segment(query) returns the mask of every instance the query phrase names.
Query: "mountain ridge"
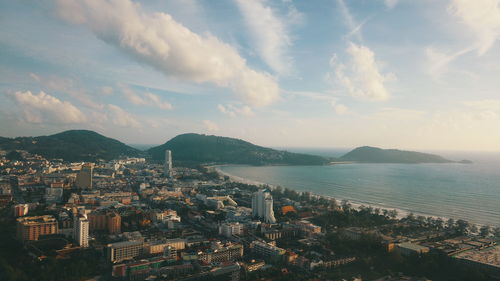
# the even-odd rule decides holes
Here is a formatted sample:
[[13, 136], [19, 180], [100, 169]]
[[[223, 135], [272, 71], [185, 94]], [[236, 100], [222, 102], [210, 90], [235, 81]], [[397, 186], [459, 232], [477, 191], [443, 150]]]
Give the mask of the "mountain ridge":
[[190, 161], [204, 163], [233, 164], [270, 165], [322, 165], [330, 163], [330, 159], [323, 157], [314, 155], [295, 153], [263, 147], [251, 143], [240, 139], [210, 135], [189, 133], [176, 136], [163, 144], [149, 149], [148, 152], [154, 160], [162, 160], [164, 156], [164, 151], [168, 149], [174, 151], [172, 153], [174, 161]]
[[46, 136], [6, 138], [0, 137], [0, 148], [7, 151], [20, 150], [24, 150], [34, 154], [40, 155], [48, 159], [63, 159], [67, 161], [94, 161], [99, 159], [110, 160], [118, 158], [122, 156], [136, 156], [140, 155], [140, 151], [129, 146], [115, 139], [110, 138], [93, 131], [87, 130], [69, 130]]

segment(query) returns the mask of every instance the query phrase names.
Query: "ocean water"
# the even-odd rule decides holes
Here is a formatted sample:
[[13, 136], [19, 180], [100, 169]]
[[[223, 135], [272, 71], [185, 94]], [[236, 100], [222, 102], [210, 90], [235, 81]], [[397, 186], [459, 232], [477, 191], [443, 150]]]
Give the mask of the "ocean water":
[[388, 208], [394, 208], [407, 212], [446, 218], [465, 219], [472, 223], [483, 224], [500, 227], [500, 155], [482, 154], [470, 154], [453, 157], [442, 153], [442, 155], [451, 159], [472, 159], [473, 164], [345, 164], [325, 166], [224, 166], [219, 168], [225, 173], [253, 181], [286, 187], [300, 191], [310, 191], [316, 194], [331, 196], [339, 199], [347, 199], [355, 203]]

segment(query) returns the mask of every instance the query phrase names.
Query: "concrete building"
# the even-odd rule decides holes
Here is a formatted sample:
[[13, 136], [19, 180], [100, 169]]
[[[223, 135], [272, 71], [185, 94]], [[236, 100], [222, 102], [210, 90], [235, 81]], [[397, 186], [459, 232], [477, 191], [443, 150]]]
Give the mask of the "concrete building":
[[170, 150], [166, 150], [165, 153], [164, 171], [164, 175], [168, 178], [172, 178], [173, 174], [173, 168], [172, 157], [172, 153]]
[[254, 193], [252, 197], [252, 213], [253, 217], [257, 217], [263, 220], [267, 223], [275, 223], [276, 221], [274, 214], [273, 207], [273, 199], [270, 191], [266, 189], [262, 189]]
[[274, 259], [282, 257], [286, 252], [287, 251], [283, 249], [267, 243], [259, 241], [255, 240], [257, 241], [253, 241], [250, 245], [252, 252], [263, 257], [268, 258]]
[[14, 217], [19, 217], [27, 215], [29, 210], [29, 205], [27, 204], [18, 204], [14, 206]]
[[233, 261], [239, 259], [243, 256], [243, 246], [240, 244], [232, 244], [232, 245], [217, 247], [205, 252], [199, 254], [200, 260], [204, 261], [208, 263], [217, 262], [222, 262]]
[[403, 255], [408, 256], [416, 254], [417, 255], [424, 254], [429, 252], [429, 248], [417, 244], [411, 243], [405, 242], [407, 243], [403, 243], [397, 244], [397, 250]]
[[77, 188], [84, 189], [92, 189], [93, 173], [94, 164], [92, 163], [87, 163], [82, 165], [81, 169], [76, 178], [76, 180], [75, 184]]
[[58, 234], [58, 224], [56, 220], [53, 216], [49, 215], [45, 215], [43, 216], [27, 217], [17, 218], [17, 238], [21, 241], [38, 240], [39, 236], [41, 235]]
[[219, 226], [219, 234], [220, 234], [227, 237], [231, 237], [234, 235], [243, 235], [244, 233], [244, 225], [237, 222], [233, 223], [224, 223]]
[[120, 242], [108, 244], [106, 248], [106, 257], [109, 262], [116, 263], [121, 262], [125, 260], [129, 260], [139, 256], [143, 253], [143, 241], [127, 241], [125, 242]]
[[177, 239], [168, 239], [163, 241], [151, 242], [146, 244], [145, 247], [146, 253], [151, 254], [149, 255], [163, 254], [168, 247], [172, 248], [176, 250], [181, 250], [185, 249], [186, 245], [186, 243], [185, 239], [175, 238]]
[[99, 211], [95, 211], [88, 214], [88, 217], [90, 229], [91, 232], [96, 231], [106, 231], [110, 234], [117, 234], [121, 233], [121, 216], [117, 213], [113, 211], [105, 210], [101, 210]]
[[73, 227], [74, 234], [74, 238], [80, 247], [88, 247], [89, 245], [88, 241], [89, 239], [89, 220], [88, 220], [86, 215], [84, 214], [79, 214], [75, 217]]

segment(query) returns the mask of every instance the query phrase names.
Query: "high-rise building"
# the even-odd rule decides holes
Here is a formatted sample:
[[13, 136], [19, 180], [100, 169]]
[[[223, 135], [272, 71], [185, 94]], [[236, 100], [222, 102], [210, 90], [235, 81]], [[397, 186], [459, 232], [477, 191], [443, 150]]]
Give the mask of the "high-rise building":
[[263, 220], [267, 223], [277, 223], [274, 215], [273, 206], [273, 199], [271, 194], [268, 189], [263, 189], [254, 193], [252, 197], [252, 213], [253, 217], [257, 217]]
[[58, 234], [58, 224], [56, 220], [53, 216], [49, 215], [43, 215], [45, 216], [23, 217], [17, 219], [17, 237], [20, 241], [37, 240], [40, 235]]
[[172, 153], [170, 150], [166, 150], [165, 153], [164, 171], [164, 175], [168, 178], [172, 178], [173, 173], [172, 160]]
[[88, 247], [89, 245], [88, 241], [89, 235], [89, 220], [88, 220], [86, 215], [84, 214], [79, 214], [75, 217], [74, 224], [74, 238], [77, 242], [79, 246], [84, 247]]
[[29, 210], [29, 205], [27, 204], [18, 204], [14, 206], [14, 217], [19, 217], [27, 215]]
[[220, 234], [227, 237], [231, 237], [234, 235], [243, 235], [244, 233], [244, 225], [237, 222], [232, 222], [228, 223], [224, 223], [219, 226], [219, 234]]
[[94, 164], [92, 163], [87, 163], [83, 165], [82, 165], [81, 169], [76, 178], [76, 187], [82, 189], [92, 189], [93, 172]]

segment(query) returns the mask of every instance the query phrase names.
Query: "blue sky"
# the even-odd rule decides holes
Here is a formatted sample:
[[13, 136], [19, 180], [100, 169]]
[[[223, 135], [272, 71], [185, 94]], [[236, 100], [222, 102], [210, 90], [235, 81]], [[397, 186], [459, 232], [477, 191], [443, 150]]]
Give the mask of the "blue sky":
[[120, 0], [55, 0], [0, 2], [0, 130], [3, 137], [50, 134], [69, 129], [90, 129], [129, 143], [159, 144], [180, 133], [195, 132], [241, 138], [264, 146], [327, 147], [353, 147], [363, 145], [422, 150], [448, 149], [453, 150], [500, 150], [500, 43], [500, 0], [321, 0], [309, 1], [287, 0], [156, 0], [142, 1]]

